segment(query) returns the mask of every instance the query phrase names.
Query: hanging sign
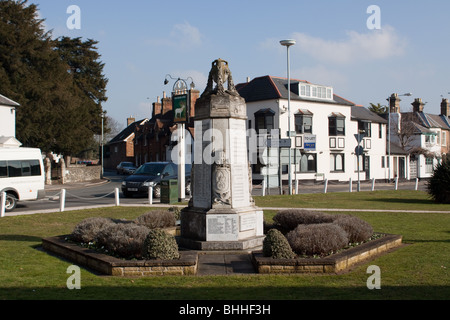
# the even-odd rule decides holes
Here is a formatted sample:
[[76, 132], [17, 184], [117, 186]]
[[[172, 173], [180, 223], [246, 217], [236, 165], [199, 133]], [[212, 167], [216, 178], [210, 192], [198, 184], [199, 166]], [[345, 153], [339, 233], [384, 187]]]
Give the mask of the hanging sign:
[[187, 122], [188, 108], [188, 97], [187, 93], [182, 95], [174, 95], [172, 98], [173, 103], [174, 121], [176, 123], [183, 123]]

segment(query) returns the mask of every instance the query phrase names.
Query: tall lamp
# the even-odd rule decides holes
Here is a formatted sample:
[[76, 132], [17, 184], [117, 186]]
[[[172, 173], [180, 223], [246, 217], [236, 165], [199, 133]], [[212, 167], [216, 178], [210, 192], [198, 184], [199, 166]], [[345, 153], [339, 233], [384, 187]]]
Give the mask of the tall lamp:
[[[296, 42], [295, 40], [289, 39], [290, 40], [284, 40], [280, 41], [281, 45], [286, 47], [287, 49], [287, 66], [288, 88], [288, 138], [291, 142], [291, 113], [290, 106], [291, 94], [290, 67], [290, 61], [289, 48], [297, 43]], [[291, 164], [291, 145], [289, 148], [289, 154], [288, 175], [288, 179], [289, 195], [292, 195], [292, 185]]]

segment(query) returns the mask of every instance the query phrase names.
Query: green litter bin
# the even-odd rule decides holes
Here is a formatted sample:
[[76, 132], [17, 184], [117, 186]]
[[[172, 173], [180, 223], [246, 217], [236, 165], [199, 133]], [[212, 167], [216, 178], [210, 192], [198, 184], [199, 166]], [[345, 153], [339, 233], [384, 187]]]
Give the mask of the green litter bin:
[[161, 184], [161, 197], [160, 199], [161, 203], [168, 204], [174, 203], [178, 202], [178, 181], [176, 180], [162, 180], [160, 184]]

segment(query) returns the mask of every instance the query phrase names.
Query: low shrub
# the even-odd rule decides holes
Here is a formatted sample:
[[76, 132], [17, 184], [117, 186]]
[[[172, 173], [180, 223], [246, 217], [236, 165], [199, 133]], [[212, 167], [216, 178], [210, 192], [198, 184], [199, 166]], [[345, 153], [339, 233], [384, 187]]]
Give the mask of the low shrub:
[[142, 257], [145, 259], [154, 259], [171, 260], [179, 258], [178, 246], [174, 237], [163, 230], [159, 229], [150, 230], [145, 239], [142, 249]]
[[146, 213], [136, 218], [133, 222], [139, 225], [144, 226], [150, 229], [163, 228], [172, 227], [176, 225], [176, 220], [174, 212], [165, 210], [154, 210]]
[[427, 191], [431, 197], [436, 203], [449, 204], [450, 202], [450, 160], [446, 159], [439, 163], [434, 170], [432, 176], [427, 184]]
[[300, 255], [327, 255], [345, 247], [349, 242], [347, 234], [339, 225], [332, 223], [323, 223], [319, 224], [301, 224], [287, 234], [286, 237], [293, 251]]
[[371, 225], [365, 221], [355, 216], [347, 215], [339, 215], [335, 218], [334, 223], [341, 227], [347, 233], [350, 243], [359, 243], [368, 240], [374, 233], [373, 229]]
[[296, 228], [300, 224], [314, 224], [329, 223], [333, 222], [334, 216], [320, 212], [311, 211], [300, 209], [290, 209], [284, 210], [278, 212], [273, 218], [274, 223], [274, 227], [279, 228], [284, 234]]
[[144, 226], [131, 223], [117, 223], [115, 224], [107, 225], [99, 232], [97, 237], [98, 241], [98, 246], [102, 246], [107, 250], [112, 252], [117, 256], [128, 259], [134, 258], [138, 259], [142, 257], [142, 248], [147, 235], [149, 233], [150, 229]]
[[98, 233], [106, 226], [114, 224], [113, 220], [108, 218], [96, 217], [92, 217], [94, 218], [89, 218], [85, 219], [76, 225], [71, 235], [71, 239], [76, 242], [85, 243], [96, 242]]
[[181, 216], [181, 209], [179, 207], [173, 206], [168, 209], [169, 212], [173, 212], [174, 215], [176, 220], [180, 220]]
[[280, 231], [275, 229], [271, 229], [267, 234], [263, 242], [263, 252], [264, 256], [269, 257], [276, 259], [291, 259], [295, 258], [295, 254], [292, 250], [286, 238]]

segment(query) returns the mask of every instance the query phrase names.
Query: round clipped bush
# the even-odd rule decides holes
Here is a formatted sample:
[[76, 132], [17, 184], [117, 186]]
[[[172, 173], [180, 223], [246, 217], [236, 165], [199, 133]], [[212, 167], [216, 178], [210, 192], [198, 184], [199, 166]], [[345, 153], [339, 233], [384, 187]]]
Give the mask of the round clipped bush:
[[96, 242], [98, 233], [104, 228], [109, 225], [113, 225], [115, 223], [111, 219], [107, 218], [97, 217], [94, 217], [85, 219], [76, 225], [71, 235], [71, 240], [83, 243]]
[[374, 233], [373, 229], [371, 225], [365, 221], [355, 216], [347, 215], [338, 215], [334, 221], [334, 223], [341, 227], [347, 233], [348, 237], [350, 243], [357, 243], [365, 241], [369, 239]]
[[279, 230], [275, 229], [270, 229], [267, 234], [263, 242], [263, 255], [267, 257], [271, 257], [274, 259], [291, 259], [295, 258], [295, 254], [292, 250], [286, 238]]
[[163, 228], [172, 227], [176, 225], [176, 220], [174, 212], [165, 210], [154, 210], [143, 214], [135, 219], [134, 222], [139, 225], [144, 226], [150, 229]]
[[327, 255], [345, 247], [349, 243], [347, 234], [343, 229], [336, 224], [332, 223], [323, 223], [319, 224], [315, 224], [299, 225], [293, 230], [288, 233], [286, 237], [293, 251], [300, 255], [305, 255], [309, 256], [314, 255]]
[[329, 223], [333, 222], [334, 216], [320, 212], [311, 211], [300, 209], [289, 209], [287, 210], [283, 210], [278, 212], [273, 218], [275, 226], [285, 233], [290, 231], [296, 228], [300, 224], [314, 224]]
[[110, 251], [116, 255], [127, 259], [134, 258], [141, 259], [143, 244], [150, 229], [144, 226], [137, 225], [133, 223], [117, 223], [106, 226], [98, 234], [98, 245], [103, 246], [106, 250]]
[[448, 160], [443, 161], [437, 165], [434, 171], [432, 176], [428, 182], [427, 186], [427, 190], [429, 194], [435, 202], [440, 203], [446, 204], [450, 203], [450, 160], [446, 159]]
[[179, 258], [178, 246], [174, 237], [163, 230], [159, 229], [152, 229], [147, 235], [142, 248], [142, 257], [145, 259], [152, 259], [171, 260]]

